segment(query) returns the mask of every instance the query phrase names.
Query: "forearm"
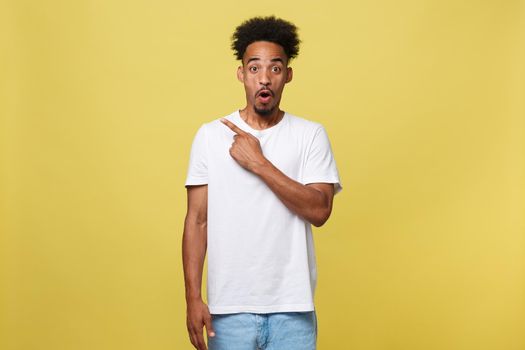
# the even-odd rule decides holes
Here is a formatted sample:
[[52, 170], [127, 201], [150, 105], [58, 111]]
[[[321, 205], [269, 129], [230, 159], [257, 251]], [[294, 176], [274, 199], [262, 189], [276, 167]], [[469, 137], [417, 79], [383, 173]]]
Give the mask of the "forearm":
[[287, 208], [315, 226], [319, 226], [323, 225], [330, 215], [332, 207], [331, 199], [324, 192], [310, 186], [304, 185], [290, 178], [282, 172], [269, 161], [265, 161], [252, 167], [251, 171], [262, 179]]
[[207, 245], [207, 226], [206, 222], [198, 222], [190, 218], [186, 217], [183, 236], [182, 250], [186, 297], [187, 302], [198, 299], [202, 299], [201, 291], [203, 268]]

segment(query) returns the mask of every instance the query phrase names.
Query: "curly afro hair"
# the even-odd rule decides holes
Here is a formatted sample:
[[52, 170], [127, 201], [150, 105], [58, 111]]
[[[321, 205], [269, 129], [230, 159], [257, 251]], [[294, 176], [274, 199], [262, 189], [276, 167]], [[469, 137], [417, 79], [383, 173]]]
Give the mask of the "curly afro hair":
[[299, 52], [299, 45], [300, 41], [297, 34], [297, 27], [292, 23], [273, 16], [267, 17], [255, 17], [247, 20], [237, 27], [232, 37], [232, 42], [231, 46], [237, 59], [242, 61], [243, 56], [248, 45], [256, 41], [267, 41], [276, 43], [283, 47], [283, 49], [289, 60], [295, 58]]

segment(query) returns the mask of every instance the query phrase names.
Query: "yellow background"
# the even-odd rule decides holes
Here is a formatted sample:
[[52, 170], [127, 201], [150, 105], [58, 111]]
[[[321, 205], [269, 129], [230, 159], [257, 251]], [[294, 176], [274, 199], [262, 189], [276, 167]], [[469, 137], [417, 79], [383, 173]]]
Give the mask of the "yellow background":
[[303, 43], [298, 59], [292, 63], [295, 79], [285, 89], [282, 106], [286, 111], [323, 123], [330, 136], [345, 190], [336, 197], [333, 215], [325, 226], [315, 230], [319, 277], [316, 299], [320, 329], [318, 349], [395, 350], [525, 350], [525, 134], [525, 5], [523, 1], [458, 1], [454, 0], [396, 1], [209, 1], [42, 1], [6, 0], [0, 4], [0, 231], [0, 350], [85, 350], [192, 349], [186, 334], [181, 257], [181, 236], [186, 204], [184, 182], [191, 140], [199, 125], [244, 106], [244, 88], [235, 78], [236, 62], [229, 47], [231, 34], [238, 23], [252, 16], [274, 14], [297, 23]]

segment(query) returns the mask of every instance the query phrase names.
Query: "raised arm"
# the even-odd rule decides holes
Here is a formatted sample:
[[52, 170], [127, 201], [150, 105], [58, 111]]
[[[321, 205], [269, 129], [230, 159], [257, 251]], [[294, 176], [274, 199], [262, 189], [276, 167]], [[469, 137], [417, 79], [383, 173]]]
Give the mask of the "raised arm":
[[214, 336], [209, 309], [202, 299], [201, 291], [203, 267], [207, 248], [207, 198], [208, 188], [206, 184], [199, 186], [188, 186], [187, 191], [187, 212], [184, 225], [184, 230], [182, 244], [182, 252], [186, 294], [187, 314], [187, 327], [191, 342], [198, 350], [205, 350], [206, 346], [203, 336], [203, 326], [205, 326], [209, 336]]
[[328, 219], [331, 213], [334, 194], [334, 188], [333, 184], [321, 183], [316, 183], [304, 185], [290, 178], [283, 173], [270, 162], [267, 160], [260, 165], [255, 165], [251, 171], [260, 177], [277, 196], [291, 211], [317, 227], [322, 226]]
[[334, 194], [334, 185], [326, 183], [317, 183], [304, 185], [288, 177], [272, 164], [269, 160], [265, 158], [262, 152], [259, 141], [256, 137], [244, 131], [226, 119], [222, 119], [223, 123], [236, 133], [234, 137], [234, 142], [230, 150], [230, 155], [244, 168], [260, 177], [283, 203], [289, 209], [296, 214], [312, 224], [318, 227], [323, 225], [329, 217], [331, 213]]

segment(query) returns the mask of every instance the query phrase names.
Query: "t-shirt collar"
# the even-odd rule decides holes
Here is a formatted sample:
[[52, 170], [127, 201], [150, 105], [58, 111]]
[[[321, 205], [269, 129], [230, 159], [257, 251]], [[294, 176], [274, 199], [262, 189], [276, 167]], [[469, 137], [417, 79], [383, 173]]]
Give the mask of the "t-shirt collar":
[[234, 123], [244, 130], [248, 132], [257, 137], [261, 136], [266, 135], [273, 132], [282, 126], [286, 122], [289, 114], [285, 111], [283, 116], [281, 120], [276, 124], [268, 128], [260, 130], [254, 129], [248, 124], [246, 123], [240, 115], [240, 111], [236, 110], [233, 114], [235, 119]]

